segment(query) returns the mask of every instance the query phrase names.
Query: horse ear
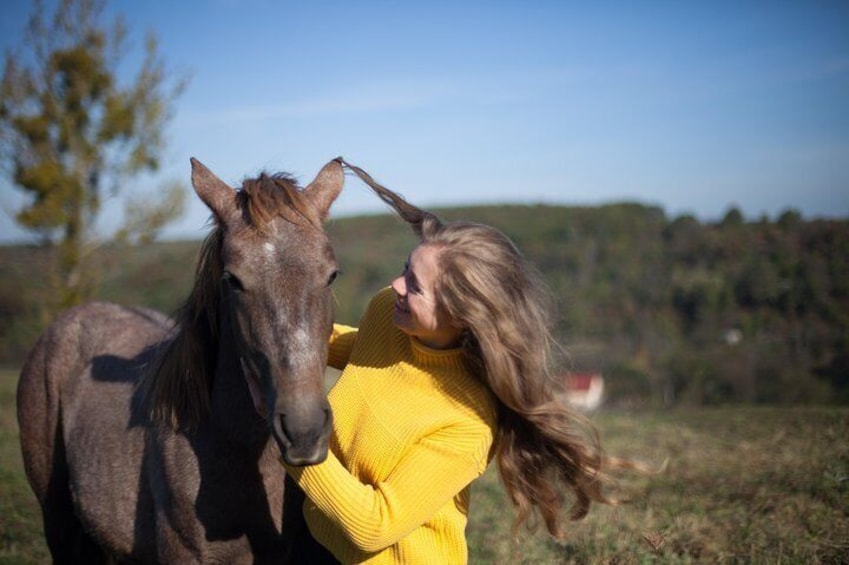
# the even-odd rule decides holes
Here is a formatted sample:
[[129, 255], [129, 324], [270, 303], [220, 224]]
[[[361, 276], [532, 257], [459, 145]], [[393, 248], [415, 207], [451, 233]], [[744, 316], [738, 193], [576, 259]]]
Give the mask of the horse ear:
[[193, 156], [190, 160], [192, 168], [191, 181], [196, 192], [201, 199], [220, 221], [226, 223], [227, 219], [236, 211], [235, 196], [235, 191], [221, 180]]
[[324, 166], [313, 181], [304, 189], [304, 193], [314, 205], [319, 214], [319, 218], [322, 222], [327, 218], [330, 207], [341, 192], [344, 182], [344, 174], [342, 166], [339, 159], [334, 159]]

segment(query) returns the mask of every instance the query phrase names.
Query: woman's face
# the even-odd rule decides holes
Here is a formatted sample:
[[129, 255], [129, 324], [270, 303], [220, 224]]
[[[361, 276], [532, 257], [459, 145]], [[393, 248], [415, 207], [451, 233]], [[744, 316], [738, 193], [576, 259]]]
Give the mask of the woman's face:
[[438, 307], [435, 285], [439, 271], [439, 250], [432, 246], [421, 245], [413, 250], [405, 264], [403, 273], [390, 283], [397, 296], [393, 317], [394, 323], [401, 331], [420, 340], [424, 345], [437, 349], [453, 348], [458, 344], [460, 333], [453, 320], [442, 308]]

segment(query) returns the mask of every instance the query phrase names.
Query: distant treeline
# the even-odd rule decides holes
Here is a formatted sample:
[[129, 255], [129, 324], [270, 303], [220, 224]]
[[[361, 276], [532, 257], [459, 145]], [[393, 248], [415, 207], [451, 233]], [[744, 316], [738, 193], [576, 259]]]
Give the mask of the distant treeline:
[[[773, 220], [746, 221], [734, 208], [718, 223], [706, 223], [689, 216], [668, 218], [660, 208], [634, 204], [618, 204], [598, 207], [494, 206], [436, 210], [445, 220], [462, 219], [490, 223], [508, 234], [544, 275], [561, 304], [559, 333], [567, 353], [561, 361], [561, 370], [600, 370], [606, 378], [609, 403], [623, 405], [689, 403], [849, 403], [849, 220], [805, 220], [792, 210]], [[389, 214], [330, 220], [328, 227], [343, 273], [335, 284], [337, 320], [355, 324], [370, 296], [396, 276], [416, 240], [407, 226]], [[190, 289], [199, 242], [167, 242], [144, 246], [101, 249], [96, 256], [101, 282], [98, 298], [174, 311]], [[0, 259], [6, 267], [0, 283], [0, 362], [16, 365], [47, 320], [39, 307], [50, 287], [43, 278], [49, 253], [36, 247], [0, 247]]]

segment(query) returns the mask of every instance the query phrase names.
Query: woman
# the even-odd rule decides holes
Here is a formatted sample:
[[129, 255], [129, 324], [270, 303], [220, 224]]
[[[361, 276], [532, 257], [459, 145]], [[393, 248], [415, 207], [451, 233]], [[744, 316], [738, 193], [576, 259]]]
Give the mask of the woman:
[[312, 536], [342, 563], [465, 563], [468, 555], [464, 533], [468, 511], [470, 483], [484, 472], [490, 459], [495, 459], [508, 495], [517, 511], [516, 527], [526, 521], [534, 509], [539, 512], [552, 536], [562, 537], [560, 518], [565, 491], [572, 491], [572, 519], [583, 518], [592, 501], [610, 502], [602, 493], [601, 456], [597, 438], [586, 422], [563, 405], [559, 380], [548, 370], [553, 343], [550, 328], [553, 305], [542, 282], [508, 238], [492, 227], [470, 223], [444, 223], [378, 184], [359, 168], [348, 165], [409, 223], [420, 238], [398, 278], [372, 300], [357, 329], [336, 324], [330, 342], [330, 364], [344, 371], [328, 397], [334, 412], [334, 429], [329, 457], [323, 464], [302, 468], [287, 467], [288, 474], [307, 496], [302, 510]]

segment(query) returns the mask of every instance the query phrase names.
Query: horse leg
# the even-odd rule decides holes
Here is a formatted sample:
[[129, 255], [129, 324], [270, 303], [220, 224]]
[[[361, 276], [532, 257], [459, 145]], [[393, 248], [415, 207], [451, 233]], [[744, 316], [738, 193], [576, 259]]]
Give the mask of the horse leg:
[[96, 542], [88, 534], [76, 514], [70, 490], [64, 448], [61, 438], [61, 428], [57, 428], [54, 443], [53, 467], [46, 494], [42, 503], [43, 525], [46, 540], [55, 564], [105, 564], [110, 562], [108, 556]]
[[27, 478], [41, 506], [45, 538], [55, 563], [103, 563], [103, 553], [85, 531], [75, 513], [69, 482], [62, 429], [59, 399], [60, 380], [75, 368], [74, 356], [57, 354], [67, 350], [68, 346], [58, 338], [57, 332], [46, 331], [39, 339], [32, 349], [22, 369], [17, 390], [17, 412], [22, 453]]

